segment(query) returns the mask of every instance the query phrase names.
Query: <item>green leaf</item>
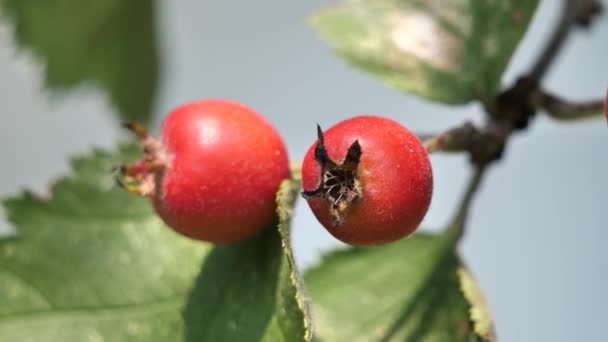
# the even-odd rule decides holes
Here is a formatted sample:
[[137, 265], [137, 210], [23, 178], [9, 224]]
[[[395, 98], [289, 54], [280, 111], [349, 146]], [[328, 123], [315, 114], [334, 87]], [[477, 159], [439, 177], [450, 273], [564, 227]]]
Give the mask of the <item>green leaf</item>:
[[134, 159], [137, 148], [124, 146], [114, 152], [97, 151], [91, 156], [72, 160], [73, 175], [59, 180], [53, 187], [50, 198], [41, 198], [28, 193], [4, 201], [9, 219], [18, 229], [18, 238], [0, 241], [0, 341], [38, 342], [103, 341], [177, 341], [183, 334], [181, 311], [203, 255], [207, 249], [206, 245], [186, 239], [174, 233], [158, 220], [146, 200], [129, 194], [114, 186], [110, 167], [122, 161]]
[[20, 46], [30, 49], [46, 67], [46, 85], [53, 90], [65, 90], [87, 82], [91, 82], [107, 91], [122, 120], [148, 122], [151, 116], [157, 81], [159, 65], [155, 27], [154, 4], [153, 0], [101, 0], [84, 2], [77, 0], [0, 0], [0, 5], [9, 19], [14, 23], [16, 40]]
[[482, 296], [471, 276], [463, 267], [453, 249], [453, 234], [436, 235], [417, 233], [413, 237], [380, 247], [352, 248], [333, 252], [323, 257], [322, 263], [306, 272], [305, 280], [313, 302], [313, 310], [316, 326], [316, 337], [321, 341], [494, 341], [493, 325]]
[[186, 341], [192, 342], [209, 341], [287, 341], [311, 341], [311, 324], [308, 312], [308, 303], [294, 262], [289, 240], [289, 224], [292, 210], [299, 192], [299, 179], [295, 177], [283, 183], [277, 195], [278, 209], [278, 222], [269, 227], [254, 238], [232, 245], [220, 246], [214, 248], [205, 261], [190, 298], [185, 312], [186, 334]]
[[523, 36], [538, 4], [538, 0], [476, 0], [466, 1], [458, 0], [436, 1], [412, 0], [344, 0], [342, 5], [327, 9], [312, 17], [312, 23], [335, 48], [336, 52], [354, 65], [380, 78], [389, 86], [430, 100], [453, 104], [467, 103], [475, 98], [487, 103], [498, 92], [501, 77], [518, 43]]

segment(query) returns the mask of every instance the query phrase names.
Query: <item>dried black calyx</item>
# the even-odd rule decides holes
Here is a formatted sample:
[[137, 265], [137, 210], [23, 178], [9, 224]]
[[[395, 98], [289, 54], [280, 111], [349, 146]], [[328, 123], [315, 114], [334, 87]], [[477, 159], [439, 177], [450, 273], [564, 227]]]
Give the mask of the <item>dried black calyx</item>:
[[123, 164], [115, 167], [115, 182], [122, 188], [131, 193], [143, 196], [149, 196], [155, 194], [160, 197], [161, 187], [157, 185], [162, 177], [167, 164], [164, 150], [160, 143], [154, 139], [144, 126], [138, 123], [126, 123], [123, 126], [132, 132], [136, 136], [143, 154], [143, 159], [130, 163]]
[[327, 151], [325, 147], [324, 136], [320, 126], [317, 125], [318, 140], [314, 153], [315, 160], [320, 164], [321, 170], [320, 183], [315, 190], [301, 192], [305, 198], [316, 197], [324, 198], [330, 205], [330, 213], [334, 221], [334, 226], [340, 226], [343, 222], [348, 210], [355, 200], [361, 197], [361, 185], [357, 178], [357, 171], [362, 152], [358, 139], [350, 146], [343, 162], [339, 165], [329, 158]]

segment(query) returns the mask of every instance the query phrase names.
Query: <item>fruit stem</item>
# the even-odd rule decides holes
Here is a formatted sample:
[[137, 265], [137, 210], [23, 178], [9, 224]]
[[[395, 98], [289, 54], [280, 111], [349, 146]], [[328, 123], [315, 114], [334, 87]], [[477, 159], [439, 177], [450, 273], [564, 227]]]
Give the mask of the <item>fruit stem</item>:
[[449, 225], [450, 229], [454, 234], [456, 238], [455, 243], [463, 236], [466, 225], [466, 221], [468, 217], [473, 199], [480, 187], [484, 175], [487, 168], [487, 164], [482, 165], [476, 165], [467, 185], [464, 195], [461, 200], [460, 205], [455, 216]]
[[427, 153], [431, 153], [439, 151], [450, 152], [469, 151], [475, 142], [478, 141], [481, 131], [470, 122], [466, 122], [463, 124], [433, 136], [427, 137], [423, 140], [423, 145], [427, 151]]

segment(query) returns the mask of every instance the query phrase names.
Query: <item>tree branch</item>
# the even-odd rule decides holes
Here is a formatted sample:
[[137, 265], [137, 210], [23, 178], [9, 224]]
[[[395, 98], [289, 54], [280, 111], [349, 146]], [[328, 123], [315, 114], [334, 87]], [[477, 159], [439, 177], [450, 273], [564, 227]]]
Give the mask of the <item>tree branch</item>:
[[439, 151], [448, 152], [453, 152], [470, 151], [475, 141], [477, 141], [481, 131], [470, 122], [465, 122], [463, 125], [452, 128], [442, 133], [432, 136], [424, 136], [423, 145], [429, 154], [430, 153]]
[[569, 102], [539, 90], [541, 80], [550, 68], [575, 25], [588, 26], [593, 18], [601, 11], [601, 6], [597, 0], [564, 0], [563, 12], [556, 27], [540, 55], [526, 76], [520, 77], [514, 85], [497, 95], [492, 103], [486, 104], [486, 111], [491, 114], [490, 120], [480, 129], [469, 122], [432, 137], [424, 137], [423, 144], [429, 153], [440, 151], [452, 152], [463, 151], [469, 153], [475, 169], [471, 177], [460, 206], [449, 229], [456, 234], [456, 242], [464, 233], [466, 220], [475, 194], [479, 188], [488, 165], [501, 157], [504, 149], [512, 133], [518, 130], [525, 129], [538, 108], [548, 111], [552, 116], [562, 119], [572, 119], [588, 116], [593, 112], [600, 112], [603, 105], [602, 101], [594, 101], [587, 103], [579, 103]]
[[574, 25], [575, 21], [572, 13], [575, 2], [574, 0], [565, 0], [564, 3], [561, 16], [557, 25], [551, 36], [528, 75], [531, 80], [537, 83], [542, 79], [560, 50], [569, 35], [571, 27]]
[[468, 152], [473, 164], [478, 165], [489, 163], [500, 158], [507, 140], [512, 131], [512, 126], [506, 121], [502, 121], [490, 120], [488, 124], [481, 128], [476, 127], [470, 122], [465, 122], [463, 125], [452, 128], [444, 132], [426, 139], [423, 144], [428, 153], [439, 152]]
[[545, 111], [551, 117], [560, 120], [570, 120], [583, 119], [597, 116], [602, 114], [604, 110], [604, 102], [602, 99], [598, 99], [586, 101], [570, 101], [559, 97], [542, 90], [537, 90], [532, 96], [532, 101], [536, 107]]
[[535, 64], [533, 66], [528, 75], [529, 80], [537, 84], [543, 78], [555, 59], [569, 35], [575, 25], [589, 26], [592, 19], [601, 12], [601, 4], [596, 0], [564, 0], [563, 11], [558, 24]]

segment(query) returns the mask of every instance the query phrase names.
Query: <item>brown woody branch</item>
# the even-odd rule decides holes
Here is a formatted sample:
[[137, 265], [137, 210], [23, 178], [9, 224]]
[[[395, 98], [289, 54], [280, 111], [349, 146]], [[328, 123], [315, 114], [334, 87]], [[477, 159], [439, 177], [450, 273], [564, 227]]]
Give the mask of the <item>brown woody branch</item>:
[[604, 110], [604, 102], [602, 99], [598, 99], [585, 101], [571, 101], [557, 96], [542, 90], [538, 90], [533, 94], [533, 98], [532, 100], [536, 107], [547, 112], [547, 114], [553, 118], [560, 120], [570, 120], [583, 119], [597, 116], [602, 114]]
[[527, 76], [531, 81], [538, 84], [545, 75], [567, 39], [575, 26], [579, 25], [583, 27], [588, 27], [594, 17], [601, 13], [602, 7], [599, 1], [595, 0], [565, 0], [565, 2], [559, 22], [538, 59]]
[[487, 125], [481, 128], [474, 125], [470, 122], [467, 122], [462, 125], [448, 130], [442, 133], [429, 138], [423, 141], [423, 145], [429, 153], [436, 152], [468, 152], [474, 165], [484, 165], [501, 157], [506, 141], [511, 132], [510, 126], [498, 121], [490, 121]]
[[537, 109], [542, 108], [557, 118], [565, 119], [581, 117], [600, 108], [601, 113], [601, 102], [577, 103], [565, 101], [554, 96], [540, 91], [540, 84], [571, 32], [577, 25], [587, 27], [595, 16], [601, 12], [601, 4], [596, 0], [564, 0], [564, 8], [560, 19], [545, 47], [527, 75], [520, 77], [514, 85], [497, 95], [493, 102], [485, 103], [486, 110], [491, 116], [489, 121], [484, 127], [479, 128], [468, 122], [438, 135], [423, 140], [428, 152], [443, 151], [449, 152], [464, 151], [470, 154], [475, 170], [453, 224], [459, 237], [464, 234], [466, 216], [474, 196], [478, 189], [488, 164], [500, 158], [507, 143], [513, 132], [526, 128]]
[[449, 152], [458, 152], [471, 150], [473, 144], [477, 139], [481, 131], [470, 122], [465, 122], [462, 126], [454, 127], [443, 133], [432, 136], [422, 137], [424, 148], [430, 153], [438, 151]]

